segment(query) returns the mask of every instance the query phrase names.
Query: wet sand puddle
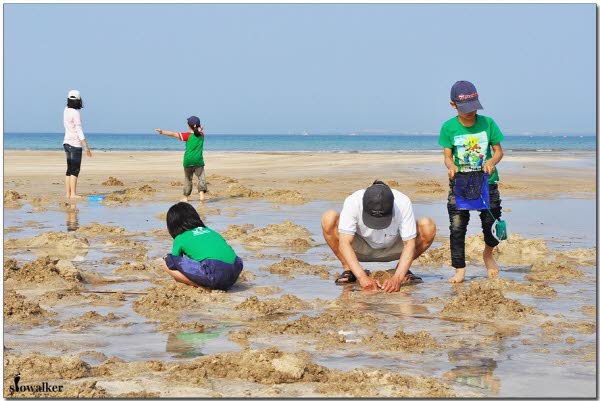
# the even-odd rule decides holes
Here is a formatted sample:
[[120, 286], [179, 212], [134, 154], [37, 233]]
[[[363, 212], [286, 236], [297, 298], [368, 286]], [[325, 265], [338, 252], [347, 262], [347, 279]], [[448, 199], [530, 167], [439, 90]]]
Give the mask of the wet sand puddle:
[[[562, 281], [546, 274], [543, 280], [531, 281], [532, 266], [503, 266], [500, 282], [488, 282], [483, 266], [476, 263], [468, 270], [469, 281], [458, 286], [445, 283], [452, 271], [442, 263], [416, 264], [413, 269], [425, 282], [405, 287], [397, 294], [367, 294], [352, 285], [337, 286], [332, 283], [339, 270], [320, 234], [319, 213], [335, 205], [323, 201], [297, 206], [281, 205], [260, 201], [215, 199], [208, 202], [199, 210], [207, 225], [221, 232], [244, 227], [246, 235], [229, 241], [244, 261], [244, 275], [229, 293], [199, 293], [174, 283], [160, 271], [161, 259], [173, 243], [165, 230], [164, 215], [171, 203], [161, 202], [114, 207], [80, 201], [76, 209], [60, 207], [34, 213], [30, 206], [5, 211], [5, 227], [22, 227], [5, 233], [5, 291], [16, 290], [15, 315], [5, 323], [5, 360], [36, 352], [55, 357], [75, 355], [92, 369], [78, 380], [96, 379], [88, 394], [128, 395], [197, 396], [343, 396], [364, 394], [368, 396], [592, 396], [595, 392], [595, 263], [568, 258], [571, 277]], [[51, 263], [60, 239], [44, 248], [27, 247], [17, 241], [11, 249], [7, 242], [55, 232], [67, 232], [89, 243]], [[558, 231], [577, 233], [548, 245], [555, 250], [566, 251], [569, 240], [574, 247], [591, 246], [590, 230], [576, 220], [575, 227], [561, 226]], [[242, 373], [232, 379], [227, 370], [237, 371], [235, 358], [243, 360], [251, 355], [251, 361], [270, 363], [263, 377]], [[50, 315], [39, 314], [42, 323], [32, 324], [17, 317], [18, 308], [31, 312], [36, 303]], [[43, 267], [56, 276], [37, 277], [23, 266], [50, 254]], [[177, 385], [176, 369], [203, 373], [187, 386]], [[447, 239], [446, 215], [433, 216], [441, 231], [436, 247]], [[518, 201], [507, 202], [514, 211], [506, 217], [513, 220], [527, 213]], [[544, 229], [515, 224], [521, 235], [529, 239]], [[276, 248], [261, 243], [259, 238], [270, 238], [270, 229], [282, 239]], [[292, 220], [284, 229], [294, 233], [289, 238], [270, 225]], [[421, 203], [415, 206], [418, 216], [439, 207]], [[393, 264], [364, 264], [372, 271], [393, 268]], [[369, 384], [372, 393], [344, 382], [352, 380]], [[213, 357], [211, 370], [200, 363], [203, 356]], [[9, 258], [16, 258], [16, 267], [6, 269]], [[308, 238], [302, 237], [302, 226], [309, 230]], [[107, 374], [108, 367], [122, 376]], [[213, 367], [224, 363], [224, 372]], [[498, 304], [485, 305], [486, 298]], [[295, 244], [305, 244], [296, 251]]]

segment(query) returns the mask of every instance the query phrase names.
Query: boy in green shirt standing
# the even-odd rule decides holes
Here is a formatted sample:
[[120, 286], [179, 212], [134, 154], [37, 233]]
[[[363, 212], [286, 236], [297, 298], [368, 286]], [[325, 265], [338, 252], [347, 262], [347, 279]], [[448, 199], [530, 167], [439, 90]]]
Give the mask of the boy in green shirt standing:
[[478, 94], [474, 85], [467, 81], [458, 81], [451, 87], [451, 106], [457, 110], [457, 116], [445, 122], [440, 131], [439, 143], [444, 149], [444, 162], [447, 168], [450, 182], [450, 189], [447, 206], [450, 220], [450, 242], [452, 265], [455, 269], [455, 275], [448, 281], [452, 283], [459, 283], [465, 280], [465, 237], [470, 217], [470, 210], [459, 210], [456, 205], [454, 176], [458, 172], [482, 171], [489, 175], [488, 183], [489, 187], [489, 206], [493, 218], [487, 210], [480, 210], [480, 217], [484, 236], [485, 246], [483, 253], [483, 259], [489, 278], [497, 277], [499, 269], [492, 253], [494, 248], [499, 242], [492, 234], [492, 226], [495, 220], [501, 216], [501, 202], [498, 186], [498, 172], [495, 167], [503, 157], [501, 141], [505, 138], [492, 118], [476, 114], [478, 110], [484, 109], [478, 99]]

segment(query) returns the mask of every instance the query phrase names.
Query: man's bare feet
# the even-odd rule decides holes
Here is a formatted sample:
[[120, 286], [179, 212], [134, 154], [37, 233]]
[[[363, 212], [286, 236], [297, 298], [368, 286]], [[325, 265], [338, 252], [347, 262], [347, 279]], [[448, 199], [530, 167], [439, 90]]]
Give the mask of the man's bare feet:
[[464, 281], [465, 277], [465, 268], [459, 268], [455, 269], [455, 274], [452, 278], [447, 281], [450, 283], [460, 283]]
[[189, 201], [188, 197], [184, 197], [180, 199], [180, 202], [189, 202]]
[[493, 248], [486, 245], [483, 254], [483, 258], [485, 266], [487, 270], [489, 280], [498, 276], [499, 272], [499, 268], [493, 256]]
[[71, 195], [70, 198], [73, 199], [81, 199], [82, 197], [78, 195]]

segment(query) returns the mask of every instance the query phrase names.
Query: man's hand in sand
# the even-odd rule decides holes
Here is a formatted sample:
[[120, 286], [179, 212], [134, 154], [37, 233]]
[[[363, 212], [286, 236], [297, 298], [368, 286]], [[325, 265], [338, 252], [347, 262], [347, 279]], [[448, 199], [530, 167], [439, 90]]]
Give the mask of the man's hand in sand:
[[383, 284], [382, 289], [387, 293], [398, 292], [400, 289], [402, 280], [394, 276], [390, 278], [385, 280]]
[[448, 170], [448, 175], [451, 180], [454, 179], [455, 174], [458, 172], [458, 167], [456, 165], [452, 165]]
[[377, 290], [381, 288], [381, 284], [376, 280], [369, 276], [365, 276], [365, 277], [358, 280], [360, 285], [363, 290], [369, 291], [373, 291]]

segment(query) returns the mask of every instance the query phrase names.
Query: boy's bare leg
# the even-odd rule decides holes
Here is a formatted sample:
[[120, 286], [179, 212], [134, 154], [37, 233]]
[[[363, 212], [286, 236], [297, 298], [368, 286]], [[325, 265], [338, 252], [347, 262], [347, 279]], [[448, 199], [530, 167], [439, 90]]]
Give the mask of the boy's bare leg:
[[203, 191], [201, 191], [199, 192], [200, 202], [204, 202], [205, 200], [205, 192]]
[[465, 277], [465, 268], [456, 268], [455, 270], [455, 274], [452, 278], [447, 281], [450, 283], [460, 283], [464, 281]]
[[499, 268], [493, 256], [493, 247], [486, 245], [483, 252], [483, 260], [488, 274], [488, 278], [491, 279], [497, 277], [499, 273]]
[[163, 269], [165, 271], [178, 282], [198, 288], [201, 288], [208, 291], [211, 291], [211, 289], [206, 287], [203, 287], [197, 284], [190, 280], [181, 273], [182, 272], [171, 270], [165, 265], [164, 264]]
[[188, 196], [185, 196], [181, 198], [180, 201], [181, 202], [189, 202], [189, 200]]

